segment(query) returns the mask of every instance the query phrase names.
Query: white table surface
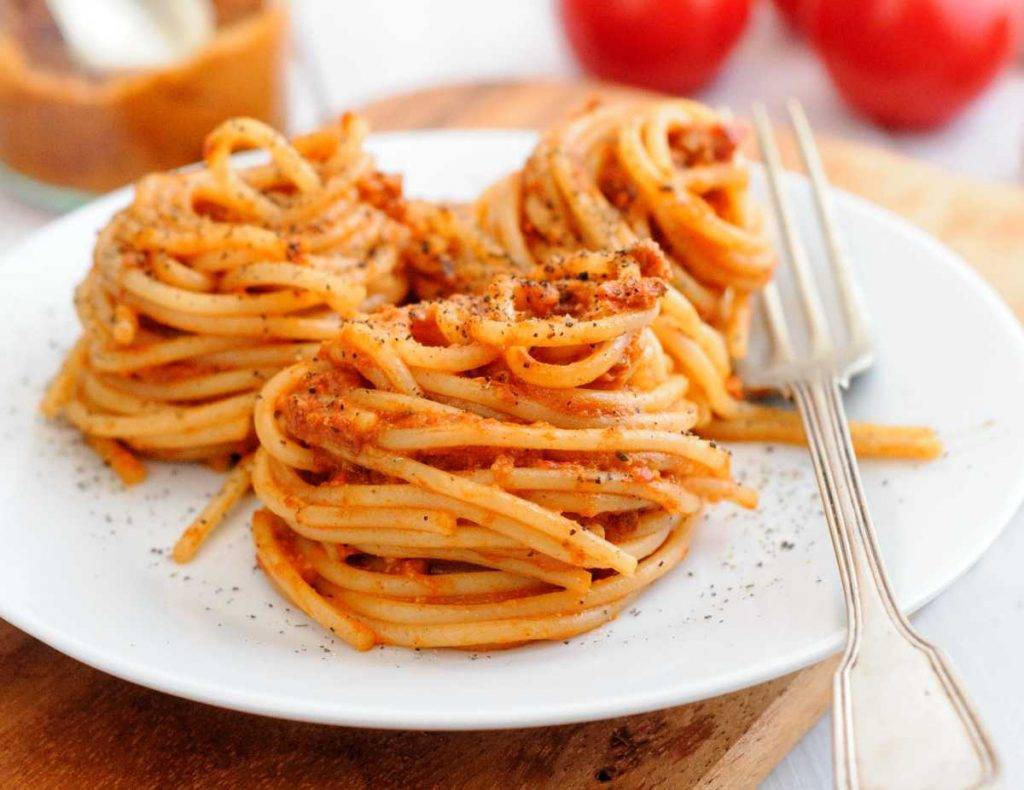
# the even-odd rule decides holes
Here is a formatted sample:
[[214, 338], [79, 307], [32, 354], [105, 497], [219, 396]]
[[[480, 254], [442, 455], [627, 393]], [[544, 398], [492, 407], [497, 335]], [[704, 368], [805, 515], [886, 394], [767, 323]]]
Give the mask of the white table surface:
[[[295, 0], [296, 24], [300, 39], [324, 76], [332, 106], [339, 109], [394, 92], [443, 82], [486, 78], [567, 77], [577, 73], [561, 39], [551, 4], [545, 0], [524, 0], [518, 3], [442, 0], [427, 3], [384, 0], [367, 3], [336, 3], [332, 0]], [[838, 101], [813, 57], [778, 25], [766, 2], [758, 6], [751, 29], [716, 84], [698, 98], [743, 110], [756, 98], [777, 109], [788, 95], [802, 99], [816, 129], [893, 148], [951, 169], [988, 179], [1019, 181], [1024, 150], [1024, 68], [1015, 68], [953, 125], [932, 134], [890, 135], [854, 119]], [[950, 653], [998, 745], [1005, 764], [1005, 787], [1024, 787], [1024, 672], [1020, 671], [1024, 637], [1024, 513], [1020, 511], [994, 546], [964, 577], [914, 618], [919, 629]], [[763, 783], [765, 788], [793, 790], [828, 787], [831, 780], [829, 721], [825, 717]], [[0, 249], [5, 249], [52, 218], [0, 193]], [[296, 129], [311, 125], [316, 117], [308, 93], [293, 90], [292, 119]]]

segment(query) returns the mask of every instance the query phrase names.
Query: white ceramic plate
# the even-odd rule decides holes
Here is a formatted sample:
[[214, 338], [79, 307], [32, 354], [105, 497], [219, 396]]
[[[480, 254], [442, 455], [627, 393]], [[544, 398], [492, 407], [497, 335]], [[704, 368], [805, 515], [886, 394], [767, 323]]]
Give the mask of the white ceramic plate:
[[[840, 646], [844, 620], [834, 563], [806, 453], [797, 448], [737, 447], [737, 473], [762, 491], [762, 507], [752, 514], [726, 505], [711, 508], [696, 533], [692, 554], [680, 569], [651, 588], [614, 624], [574, 640], [481, 655], [455, 651], [413, 652], [390, 648], [355, 653], [287, 606], [253, 564], [248, 505], [223, 526], [192, 565], [177, 567], [167, 555], [181, 528], [221, 478], [199, 466], [156, 466], [148, 483], [126, 492], [67, 427], [45, 423], [36, 416], [37, 399], [77, 331], [70, 303], [72, 287], [86, 271], [96, 230], [129, 196], [124, 190], [63, 218], [36, 234], [0, 263], [6, 297], [0, 337], [0, 539], [5, 562], [0, 581], [0, 616], [77, 659], [132, 681], [192, 699], [269, 715], [344, 725], [439, 729], [516, 727], [597, 719], [684, 703], [764, 681], [813, 662]], [[853, 416], [938, 427], [949, 453], [931, 464], [876, 462], [862, 465], [867, 491], [897, 596], [906, 609], [918, 608], [974, 563], [1010, 518], [1024, 494], [1024, 344], [1017, 321], [987, 286], [948, 250], [892, 215], [842, 193], [836, 197], [840, 222], [874, 316], [880, 346], [876, 367], [857, 383], [847, 402]], [[521, 132], [433, 132], [379, 136], [371, 144], [385, 169], [403, 171], [412, 195], [465, 199], [522, 161], [534, 138]], [[794, 176], [789, 183], [803, 218], [811, 215], [802, 182]]]

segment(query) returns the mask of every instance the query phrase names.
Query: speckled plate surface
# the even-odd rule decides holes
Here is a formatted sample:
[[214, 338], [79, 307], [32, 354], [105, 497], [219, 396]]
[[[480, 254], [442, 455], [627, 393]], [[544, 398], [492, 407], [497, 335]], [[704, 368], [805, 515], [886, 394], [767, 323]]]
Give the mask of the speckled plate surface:
[[[275, 716], [358, 726], [443, 729], [513, 727], [571, 722], [655, 709], [724, 693], [804, 666], [840, 647], [844, 620], [834, 563], [807, 456], [801, 449], [763, 446], [736, 447], [737, 474], [762, 492], [762, 507], [751, 514], [726, 505], [709, 509], [696, 533], [692, 554], [678, 571], [653, 586], [616, 623], [579, 639], [490, 654], [379, 649], [354, 653], [288, 607], [255, 568], [247, 527], [251, 504], [230, 518], [193, 564], [179, 568], [166, 556], [181, 527], [218, 484], [219, 476], [196, 466], [155, 466], [149, 482], [126, 492], [67, 427], [45, 423], [36, 416], [36, 402], [77, 330], [70, 292], [87, 268], [95, 232], [128, 197], [124, 191], [94, 203], [44, 228], [0, 262], [6, 296], [0, 334], [0, 544], [5, 562], [0, 582], [0, 616], [73, 657], [135, 682], [204, 702]], [[847, 402], [854, 417], [935, 425], [949, 452], [933, 464], [867, 462], [862, 469], [882, 547], [901, 605], [915, 609], [951, 583], [988, 547], [1020, 504], [1024, 488], [1024, 342], [1018, 323], [987, 286], [950, 251], [886, 212], [847, 195], [837, 195], [838, 215], [874, 317], [879, 343], [878, 365], [857, 383]], [[508, 131], [387, 134], [371, 141], [384, 168], [405, 171], [409, 194], [464, 199], [523, 160], [533, 137]], [[794, 176], [787, 185], [810, 224], [802, 182]]]

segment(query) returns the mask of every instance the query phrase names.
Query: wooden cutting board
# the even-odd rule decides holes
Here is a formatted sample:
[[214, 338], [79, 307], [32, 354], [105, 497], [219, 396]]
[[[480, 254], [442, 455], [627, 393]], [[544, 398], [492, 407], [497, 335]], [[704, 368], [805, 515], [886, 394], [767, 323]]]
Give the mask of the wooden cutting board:
[[[611, 783], [623, 787], [745, 788], [760, 782], [827, 708], [833, 661], [733, 694], [665, 711], [581, 725], [490, 733], [436, 733], [354, 730], [272, 720], [181, 700], [121, 681], [73, 661], [0, 620], [0, 787], [112, 786], [137, 787], [189, 786], [506, 787], [524, 786], [581, 787]], [[895, 210], [958, 250], [998, 289], [1020, 317], [1024, 315], [1024, 190], [963, 179], [901, 156], [840, 141], [825, 140], [821, 148], [832, 182]], [[444, 87], [382, 101], [365, 109], [376, 129], [447, 127], [542, 127], [560, 118], [596, 95], [625, 95], [629, 91], [576, 84], [501, 83]], [[339, 677], [344, 677], [344, 655], [339, 658]]]

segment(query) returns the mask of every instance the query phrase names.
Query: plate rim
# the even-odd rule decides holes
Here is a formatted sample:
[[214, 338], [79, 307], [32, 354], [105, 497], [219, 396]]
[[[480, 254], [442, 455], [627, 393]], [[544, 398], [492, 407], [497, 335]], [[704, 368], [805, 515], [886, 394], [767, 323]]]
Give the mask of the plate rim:
[[[626, 693], [533, 709], [495, 714], [486, 709], [465, 709], [427, 712], [416, 708], [404, 710], [327, 702], [297, 707], [288, 696], [251, 690], [241, 692], [189, 677], [186, 673], [167, 672], [118, 656], [116, 652], [97, 648], [29, 614], [9, 607], [0, 591], [0, 618], [67, 656], [126, 681], [178, 697], [248, 713], [319, 724], [401, 730], [416, 729], [439, 731], [491, 730], [572, 724], [664, 709], [734, 692], [806, 668], [840, 649], [841, 635], [820, 638], [812, 645], [793, 650], [753, 673], [740, 670], [681, 692], [679, 685], [667, 685], [654, 691]], [[995, 288], [958, 253], [890, 209], [842, 189], [831, 187], [837, 203], [875, 217], [930, 252], [933, 263], [960, 277], [983, 302], [1024, 365], [1024, 327]], [[1024, 501], [1024, 468], [1020, 469], [1015, 487], [1006, 493], [1002, 507], [991, 522], [999, 524], [965, 556], [957, 572], [931, 590], [908, 602], [905, 611], [914, 612], [951, 586], [972, 567], [1004, 531]], [[369, 144], [429, 138], [476, 138], [505, 139], [524, 146], [537, 138], [537, 132], [498, 128], [472, 129], [455, 128], [382, 132], [370, 135]], [[0, 257], [0, 269], [4, 269], [24, 248], [55, 227], [79, 223], [81, 216], [113, 208], [125, 200], [133, 188], [129, 184], [37, 228]], [[787, 171], [786, 180], [805, 181], [804, 175]]]

